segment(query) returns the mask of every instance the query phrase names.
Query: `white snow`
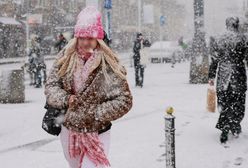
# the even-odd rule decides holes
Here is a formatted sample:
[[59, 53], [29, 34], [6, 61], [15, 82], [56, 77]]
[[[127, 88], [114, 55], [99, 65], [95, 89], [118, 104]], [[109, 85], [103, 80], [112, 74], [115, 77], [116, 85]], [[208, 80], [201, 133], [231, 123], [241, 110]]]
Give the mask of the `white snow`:
[[177, 41], [157, 41], [152, 44], [153, 45], [149, 48], [151, 56], [152, 57], [163, 57], [161, 56], [170, 57], [168, 58], [172, 57], [173, 52], [177, 51], [175, 50], [179, 50], [181, 49], [180, 46], [179, 46]]
[[21, 25], [21, 23], [17, 21], [13, 18], [7, 17], [0, 17], [0, 23], [7, 25]]
[[77, 18], [77, 22], [76, 27], [87, 28], [85, 27], [89, 26], [93, 24], [97, 24], [95, 22], [100, 15], [99, 11], [97, 10], [95, 6], [88, 6], [88, 7], [81, 11], [79, 14]]
[[178, 42], [174, 41], [157, 41], [155, 42], [154, 42], [150, 48], [151, 50], [156, 49], [160, 49], [162, 48], [165, 49], [163, 48], [168, 49], [172, 49], [176, 47], [178, 47]]
[[5, 71], [7, 70], [1, 72], [0, 70], [0, 90], [1, 88], [0, 92], [1, 94], [1, 92], [4, 93], [9, 90], [9, 84], [8, 86], [10, 75], [11, 75], [11, 71]]
[[[176, 119], [176, 168], [236, 168], [247, 168], [248, 162], [248, 129], [248, 121], [246, 116], [242, 123], [243, 132], [239, 139], [235, 139], [231, 136], [228, 149], [219, 144], [219, 136], [220, 132], [215, 128], [219, 112], [213, 113], [206, 112], [206, 107], [207, 85], [192, 85], [188, 83], [189, 77], [189, 63], [182, 64], [176, 64], [175, 68], [171, 68], [170, 64], [162, 64], [148, 65], [145, 71], [145, 81], [144, 88], [134, 88], [134, 72], [133, 68], [128, 67], [128, 78], [134, 98], [134, 105], [131, 111], [123, 118], [113, 123], [110, 155], [110, 160], [112, 164], [112, 168], [165, 168], [164, 154], [164, 121], [165, 111], [168, 106], [174, 107]], [[49, 135], [41, 129], [41, 121], [45, 111], [44, 107], [45, 99], [42, 89], [37, 89], [27, 86], [26, 93], [26, 103], [12, 105], [0, 104], [0, 159], [1, 167], [8, 168], [68, 168], [67, 163], [64, 158], [60, 142], [57, 138]], [[51, 61], [47, 64], [51, 66]], [[242, 165], [238, 165], [241, 161]]]

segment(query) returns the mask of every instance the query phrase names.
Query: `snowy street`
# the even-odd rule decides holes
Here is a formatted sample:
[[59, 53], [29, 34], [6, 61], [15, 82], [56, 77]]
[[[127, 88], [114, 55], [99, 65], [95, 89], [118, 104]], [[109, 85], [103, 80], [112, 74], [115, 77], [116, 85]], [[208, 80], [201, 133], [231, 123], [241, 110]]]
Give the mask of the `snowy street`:
[[[243, 132], [237, 140], [230, 135], [229, 148], [224, 148], [219, 141], [219, 136], [220, 132], [215, 128], [219, 112], [213, 113], [206, 112], [206, 107], [207, 85], [189, 85], [189, 63], [176, 64], [175, 68], [171, 68], [171, 64], [155, 64], [149, 65], [145, 70], [145, 80], [143, 88], [138, 88], [134, 86], [134, 71], [126, 60], [125, 64], [128, 70], [128, 78], [134, 99], [134, 105], [131, 111], [123, 118], [114, 122], [111, 131], [110, 161], [113, 168], [165, 168], [164, 153], [164, 121], [165, 109], [169, 106], [174, 107], [176, 119], [176, 168], [247, 168], [248, 162], [248, 118], [246, 116], [242, 123]], [[59, 138], [48, 135], [41, 127], [41, 121], [45, 111], [43, 107], [45, 102], [44, 89], [36, 89], [29, 86], [27, 80], [26, 85], [26, 103], [13, 105], [7, 104], [0, 104], [0, 167], [9, 168], [68, 168], [67, 163], [64, 157]], [[2, 65], [0, 69], [7, 67], [9, 65]], [[49, 61], [47, 66], [51, 67], [51, 61]], [[13, 63], [12, 68], [16, 66]]]
[[[248, 28], [248, 0], [122, 0], [0, 0], [0, 168], [170, 168], [248, 168]], [[52, 66], [58, 56], [56, 64]]]

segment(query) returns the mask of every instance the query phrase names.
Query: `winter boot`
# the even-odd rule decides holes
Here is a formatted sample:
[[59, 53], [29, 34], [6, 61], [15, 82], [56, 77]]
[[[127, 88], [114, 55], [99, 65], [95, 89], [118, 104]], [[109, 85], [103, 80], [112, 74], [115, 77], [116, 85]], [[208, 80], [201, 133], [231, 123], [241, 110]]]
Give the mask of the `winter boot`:
[[30, 82], [29, 85], [32, 86], [36, 84], [34, 82]]
[[39, 84], [34, 86], [36, 87], [34, 88], [41, 88], [43, 86]]
[[220, 136], [220, 142], [222, 143], [226, 143], [228, 139], [228, 131], [223, 130]]
[[232, 131], [233, 136], [237, 138], [239, 137], [239, 135], [242, 131], [240, 124], [238, 127], [237, 127], [233, 130]]

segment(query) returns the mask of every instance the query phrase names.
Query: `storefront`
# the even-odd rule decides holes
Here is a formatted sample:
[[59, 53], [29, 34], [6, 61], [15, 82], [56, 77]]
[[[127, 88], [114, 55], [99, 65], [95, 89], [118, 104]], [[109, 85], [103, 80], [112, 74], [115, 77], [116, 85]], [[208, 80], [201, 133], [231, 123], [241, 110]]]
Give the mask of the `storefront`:
[[24, 56], [25, 52], [25, 31], [24, 27], [21, 23], [17, 21], [13, 18], [7, 17], [0, 17], [0, 58], [20, 57]]

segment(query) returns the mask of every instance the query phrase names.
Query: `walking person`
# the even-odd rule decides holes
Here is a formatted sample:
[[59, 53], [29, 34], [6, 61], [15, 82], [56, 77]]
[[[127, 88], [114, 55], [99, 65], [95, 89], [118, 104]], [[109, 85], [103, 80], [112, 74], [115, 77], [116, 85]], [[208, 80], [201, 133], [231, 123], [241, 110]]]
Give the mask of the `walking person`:
[[144, 75], [144, 71], [147, 63], [148, 58], [148, 54], [147, 47], [150, 47], [151, 45], [151, 44], [148, 39], [144, 40], [142, 33], [137, 33], [136, 39], [134, 43], [133, 49], [134, 55], [133, 57], [134, 61], [135, 75], [135, 86], [143, 87]]
[[46, 77], [46, 67], [44, 59], [44, 55], [42, 53], [40, 45], [40, 41], [38, 37], [35, 36], [31, 41], [31, 48], [29, 54], [29, 68], [31, 83], [29, 84], [34, 85], [35, 85], [36, 88], [38, 88], [42, 87], [42, 76], [41, 71], [43, 71], [43, 75], [44, 81], [45, 83]]
[[59, 52], [66, 46], [68, 42], [62, 33], [61, 32], [58, 38], [58, 40], [55, 44], [55, 49], [56, 47]]
[[104, 30], [104, 36], [103, 40], [106, 44], [109, 48], [110, 46], [112, 41], [111, 40], [106, 32]]
[[239, 32], [239, 19], [232, 17], [226, 19], [226, 24], [227, 32], [222, 35], [218, 38], [211, 38], [210, 43], [211, 64], [209, 71], [209, 83], [212, 87], [214, 84], [214, 80], [216, 76], [216, 72], [218, 68], [217, 79], [217, 85], [216, 83], [217, 93], [218, 107], [220, 114], [216, 127], [218, 129], [222, 131], [220, 138], [220, 143], [226, 143], [228, 140], [228, 136], [229, 132], [238, 137], [242, 130], [241, 127], [241, 122], [244, 117], [245, 111], [245, 100], [246, 96], [247, 84], [246, 70], [244, 61], [248, 59], [246, 53], [247, 49], [246, 40], [245, 36]]
[[176, 63], [176, 52], [173, 52], [171, 59], [171, 67], [174, 68]]
[[108, 153], [110, 145], [110, 137], [111, 121], [118, 119], [130, 111], [132, 104], [132, 97], [126, 77], [126, 69], [120, 64], [116, 54], [107, 46], [103, 40], [104, 36], [100, 13], [95, 7], [89, 6], [80, 12], [77, 18], [77, 23], [74, 29], [74, 37], [60, 53], [58, 58], [55, 62], [48, 77], [45, 88], [45, 93], [48, 104], [56, 108], [63, 109], [67, 109], [62, 124], [62, 129], [60, 134], [60, 138], [62, 145], [65, 157], [71, 168], [102, 168], [110, 166], [110, 162], [108, 158]]

